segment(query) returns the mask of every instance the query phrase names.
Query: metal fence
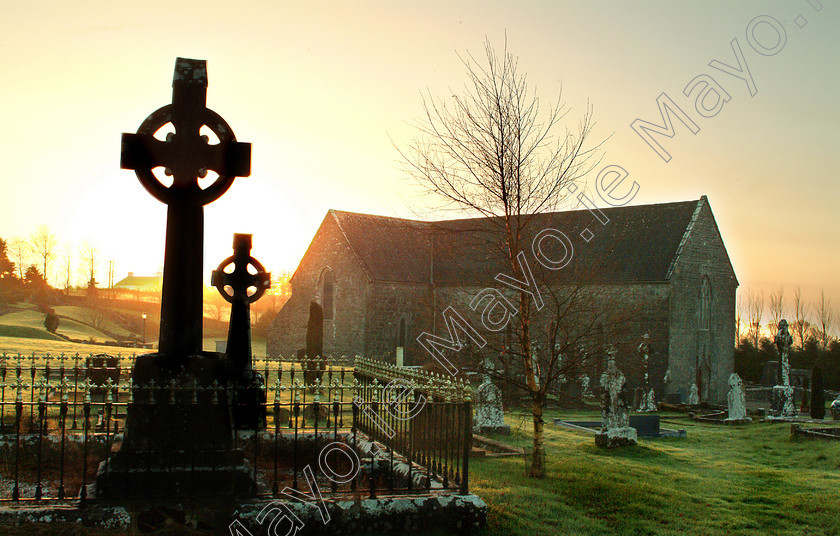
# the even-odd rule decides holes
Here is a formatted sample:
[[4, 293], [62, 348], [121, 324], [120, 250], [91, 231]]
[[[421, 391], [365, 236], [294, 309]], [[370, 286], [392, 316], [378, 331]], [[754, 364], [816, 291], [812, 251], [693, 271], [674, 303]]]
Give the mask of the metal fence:
[[[248, 495], [280, 495], [287, 487], [308, 492], [313, 480], [325, 495], [392, 494], [439, 491], [467, 493], [472, 413], [468, 385], [418, 370], [403, 369], [357, 357], [353, 364], [345, 360], [324, 360], [319, 367], [270, 357], [253, 361], [265, 383], [265, 399], [258, 404], [265, 415], [265, 428], [259, 431], [234, 429], [232, 445], [227, 449], [181, 453], [175, 459], [221, 471], [229, 454], [245, 457], [254, 485]], [[237, 412], [237, 396], [230, 386], [186, 384], [134, 384], [130, 375], [134, 359], [115, 356], [1, 355], [0, 360], [0, 501], [92, 500], [88, 485], [112, 469], [106, 462], [124, 444], [125, 421], [129, 411], [159, 410], [163, 406], [221, 406]], [[133, 471], [159, 463], [162, 455], [173, 459], [165, 438], [151, 438], [134, 461]], [[323, 470], [324, 448], [340, 443], [349, 455], [332, 457], [343, 479]], [[208, 489], [214, 496], [238, 492], [233, 484], [229, 489]], [[189, 427], [176, 433], [200, 434], [201, 422]]]

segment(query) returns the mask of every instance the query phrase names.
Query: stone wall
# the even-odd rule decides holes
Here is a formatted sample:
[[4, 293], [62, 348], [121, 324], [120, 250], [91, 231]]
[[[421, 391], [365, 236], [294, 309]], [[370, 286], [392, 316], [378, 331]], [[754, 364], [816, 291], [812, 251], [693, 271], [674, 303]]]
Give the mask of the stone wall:
[[299, 348], [304, 348], [310, 301], [315, 300], [323, 305], [324, 276], [327, 270], [331, 271], [334, 279], [333, 294], [333, 318], [324, 320], [324, 350], [326, 354], [336, 356], [361, 354], [365, 353], [365, 308], [368, 279], [332, 215], [328, 213], [291, 280], [292, 296], [272, 322], [267, 343], [267, 351], [270, 356], [280, 353], [286, 356]]
[[[734, 343], [735, 293], [737, 283], [721, 237], [708, 204], [704, 197], [674, 266], [670, 284], [670, 359], [672, 390], [684, 393], [683, 401], [696, 379], [698, 367], [707, 371], [703, 373], [708, 389], [700, 388], [701, 399], [717, 403], [725, 403], [728, 390], [728, 379], [733, 370], [734, 358]], [[708, 279], [711, 292], [711, 300], [709, 330], [701, 329], [700, 322], [701, 287], [704, 279]]]
[[396, 349], [398, 345], [401, 321], [405, 321], [404, 365], [424, 364], [425, 360], [421, 358], [423, 351], [415, 339], [421, 332], [431, 330], [431, 316], [434, 309], [434, 297], [429, 285], [402, 283], [377, 282], [368, 286], [365, 295], [365, 309], [367, 313], [364, 336], [365, 356], [384, 359], [391, 363], [395, 362]]
[[[664, 393], [663, 379], [668, 366], [667, 362], [669, 339], [668, 322], [669, 308], [669, 287], [667, 283], [640, 283], [636, 284], [595, 285], [583, 290], [577, 301], [583, 315], [595, 313], [606, 315], [602, 327], [605, 343], [614, 345], [618, 351], [617, 363], [626, 376], [631, 389], [642, 385], [644, 372], [638, 348], [644, 334], [648, 332], [651, 348], [651, 380], [658, 397]], [[482, 305], [475, 312], [469, 307], [472, 300], [484, 287], [444, 287], [435, 289], [433, 324], [427, 323], [426, 331], [444, 338], [448, 336], [442, 312], [451, 305], [488, 343], [486, 348], [491, 354], [504, 346], [504, 331], [494, 332], [486, 328], [481, 320]], [[532, 310], [531, 339], [535, 345], [543, 349], [547, 348], [548, 336], [551, 323], [558, 319], [548, 293], [543, 294], [545, 306], [541, 311]], [[570, 325], [587, 331], [587, 337], [594, 341], [597, 329], [589, 328], [586, 320], [581, 318], [579, 322], [572, 321]], [[586, 369], [581, 369], [580, 373], [587, 373], [596, 384], [594, 363], [589, 363]], [[517, 304], [517, 296], [506, 293], [512, 303]], [[463, 356], [453, 356], [450, 360], [464, 362]], [[420, 360], [431, 360], [430, 355], [421, 353]], [[413, 333], [414, 337], [423, 330], [419, 329]]]

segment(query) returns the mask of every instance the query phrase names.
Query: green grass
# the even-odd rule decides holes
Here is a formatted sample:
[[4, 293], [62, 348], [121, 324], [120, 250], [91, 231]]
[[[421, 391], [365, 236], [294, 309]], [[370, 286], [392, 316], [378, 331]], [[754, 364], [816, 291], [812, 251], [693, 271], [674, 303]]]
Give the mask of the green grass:
[[[115, 355], [129, 356], [133, 354], [139, 354], [151, 351], [146, 350], [105, 345], [95, 345], [69, 342], [54, 336], [54, 339], [47, 339], [45, 335], [52, 335], [45, 331], [39, 335], [45, 338], [28, 338], [23, 335], [5, 335], [5, 331], [9, 328], [0, 325], [0, 354], [5, 353], [11, 355], [21, 354], [26, 355], [36, 354], [41, 355], [45, 354], [56, 355], [63, 353], [71, 356], [77, 353], [83, 356], [90, 354], [100, 354], [104, 353]], [[17, 329], [12, 329], [12, 333], [17, 333]]]
[[94, 320], [101, 322], [101, 327], [106, 331], [124, 339], [128, 338], [134, 334], [119, 325], [107, 319], [97, 317], [96, 313], [91, 309], [86, 307], [72, 306], [55, 306], [56, 313], [63, 317], [68, 317], [62, 319], [62, 324], [59, 328], [60, 333], [65, 321], [71, 319], [84, 324], [89, 324], [94, 323]]
[[[36, 310], [26, 309], [0, 316], [0, 325], [14, 327], [28, 328], [29, 337], [34, 338], [35, 331], [39, 330], [43, 332], [43, 339], [54, 339], [53, 335], [46, 331], [43, 325], [44, 314]], [[61, 318], [60, 324], [57, 333], [71, 338], [85, 340], [94, 340], [104, 342], [114, 342], [113, 338], [109, 337], [98, 330], [75, 320], [67, 318]], [[19, 335], [6, 335], [10, 336], [21, 336]]]
[[[33, 339], [53, 341], [62, 341], [63, 339], [53, 334], [48, 332], [43, 328], [38, 328], [27, 326], [12, 325], [0, 324], [0, 338], [12, 338]], [[32, 343], [36, 344], [40, 343]]]
[[[598, 450], [591, 435], [557, 428], [552, 424], [546, 426], [548, 478], [537, 480], [526, 477], [526, 463], [520, 459], [477, 459], [471, 463], [471, 489], [489, 504], [489, 526], [486, 535], [594, 535], [609, 534], [632, 535], [759, 535], [840, 534], [840, 443], [790, 439], [790, 426], [758, 423], [740, 428], [690, 422], [673, 416], [663, 422], [663, 427], [687, 429], [687, 439], [642, 440], [636, 447], [613, 451]], [[528, 445], [528, 424], [510, 438], [513, 444]], [[513, 418], [514, 429], [520, 419]]]

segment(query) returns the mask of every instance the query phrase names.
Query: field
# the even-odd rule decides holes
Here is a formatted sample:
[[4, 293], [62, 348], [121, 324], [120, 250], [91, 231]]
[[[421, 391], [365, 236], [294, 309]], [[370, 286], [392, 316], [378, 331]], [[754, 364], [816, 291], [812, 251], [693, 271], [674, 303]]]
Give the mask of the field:
[[[591, 435], [547, 425], [547, 458], [549, 477], [540, 481], [528, 478], [523, 460], [501, 459], [476, 460], [471, 466], [472, 490], [489, 504], [489, 525], [486, 535], [672, 535], [840, 535], [840, 442], [790, 439], [790, 425], [758, 423], [738, 428], [691, 422], [682, 416], [663, 416], [663, 427], [686, 429], [689, 437], [681, 439], [642, 440], [637, 447], [609, 452], [597, 449]], [[526, 446], [529, 426], [526, 416], [508, 418], [517, 430], [510, 442]]]
[[[0, 354], [5, 353], [11, 355], [51, 354], [82, 355], [107, 353], [113, 355], [130, 356], [134, 354], [144, 353], [144, 350], [108, 344], [116, 342], [114, 338], [90, 324], [96, 324], [109, 333], [127, 338], [133, 335], [139, 340], [141, 333], [133, 333], [102, 317], [92, 310], [84, 307], [72, 306], [57, 306], [54, 311], [62, 317], [57, 333], [76, 340], [87, 341], [83, 343], [75, 343], [48, 332], [43, 325], [44, 314], [38, 311], [34, 305], [28, 304], [5, 305], [0, 312]], [[207, 333], [203, 342], [203, 350], [214, 351], [216, 347], [216, 340], [226, 340], [226, 334]], [[255, 339], [252, 343], [253, 353], [257, 356], [265, 356], [265, 340]], [[151, 342], [157, 340], [157, 333], [148, 332], [146, 340]], [[103, 344], [88, 344], [91, 340]]]

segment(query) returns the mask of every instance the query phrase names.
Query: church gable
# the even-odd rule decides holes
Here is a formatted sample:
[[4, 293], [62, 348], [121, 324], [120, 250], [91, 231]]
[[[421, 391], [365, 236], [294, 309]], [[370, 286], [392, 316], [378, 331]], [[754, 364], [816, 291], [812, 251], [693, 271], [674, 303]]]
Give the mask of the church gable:
[[707, 199], [703, 197], [699, 200], [669, 274], [671, 294], [670, 299], [670, 361], [673, 390], [687, 394], [691, 384], [697, 383], [701, 399], [724, 400], [728, 386], [728, 377], [733, 368], [734, 352], [734, 337], [735, 293], [738, 283], [724, 244]]
[[317, 301], [324, 309], [324, 348], [326, 353], [337, 354], [348, 354], [359, 353], [362, 347], [363, 339], [365, 293], [369, 278], [365, 270], [331, 211], [326, 216], [291, 279], [292, 296], [277, 315], [272, 323], [267, 348], [268, 353], [272, 355], [280, 354], [287, 355], [304, 345], [310, 301]]

